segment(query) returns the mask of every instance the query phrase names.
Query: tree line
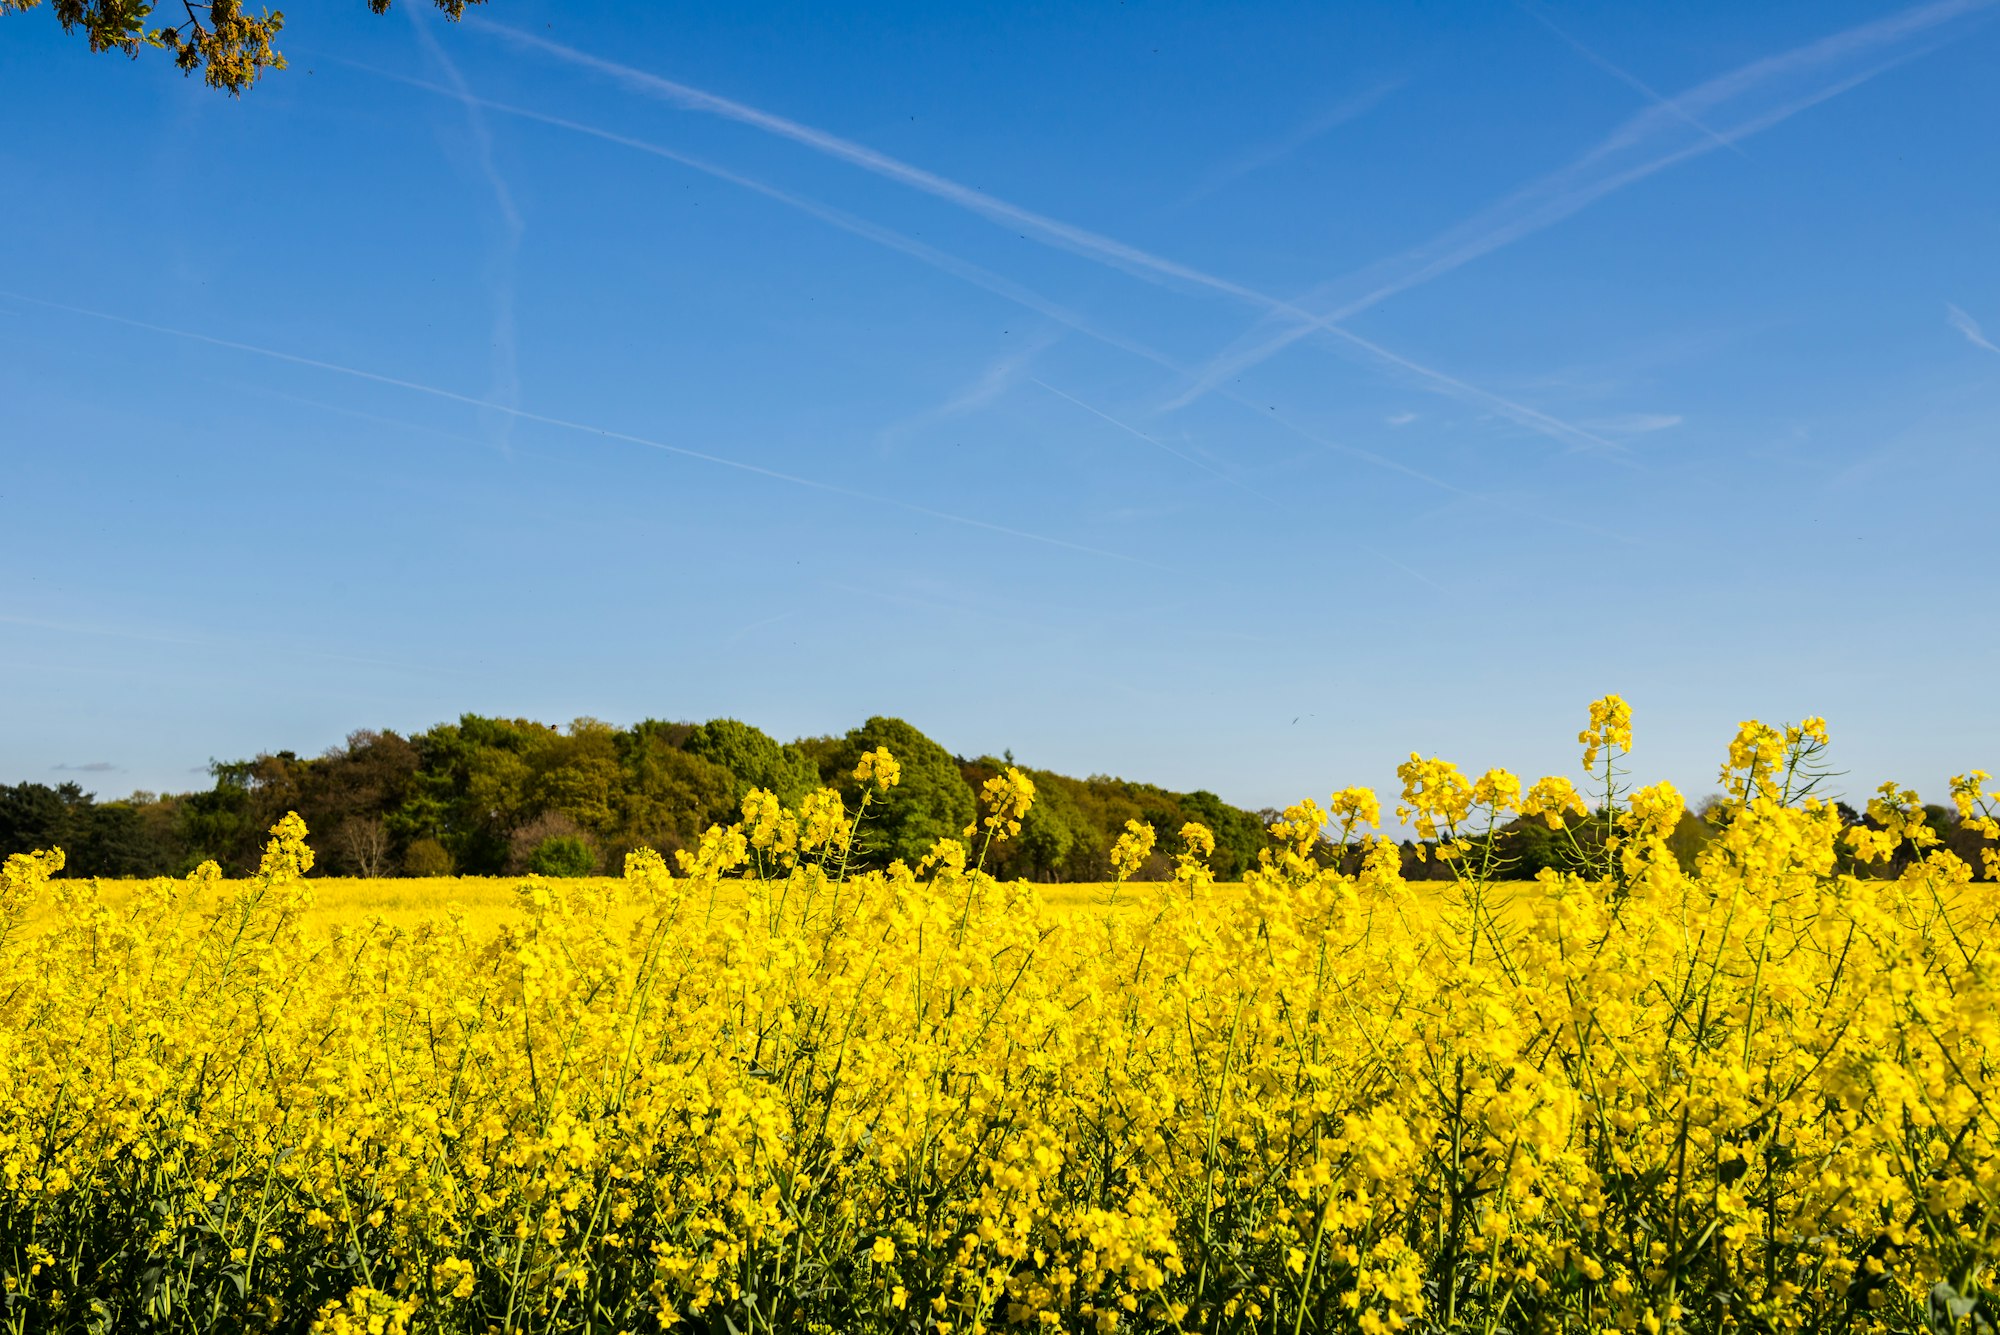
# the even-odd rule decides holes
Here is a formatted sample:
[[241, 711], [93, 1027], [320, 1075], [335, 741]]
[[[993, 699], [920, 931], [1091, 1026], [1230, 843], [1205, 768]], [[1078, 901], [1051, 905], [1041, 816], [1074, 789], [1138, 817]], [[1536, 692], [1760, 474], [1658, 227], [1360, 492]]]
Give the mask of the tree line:
[[[821, 785], [837, 789], [853, 809], [861, 796], [852, 772], [859, 755], [885, 745], [902, 765], [901, 782], [872, 805], [856, 852], [862, 865], [919, 860], [938, 838], [957, 836], [974, 819], [977, 790], [1013, 757], [957, 757], [904, 720], [878, 716], [843, 734], [781, 743], [757, 727], [731, 718], [692, 723], [648, 720], [624, 729], [586, 717], [564, 727], [468, 714], [414, 735], [364, 729], [317, 758], [284, 751], [210, 765], [213, 782], [206, 790], [99, 802], [75, 783], [0, 786], [0, 855], [62, 846], [69, 876], [178, 876], [209, 859], [233, 875], [254, 870], [268, 828], [289, 810], [308, 822], [321, 873], [348, 877], [616, 873], [626, 853], [643, 845], [668, 855], [694, 844], [706, 828], [738, 819], [744, 794], [761, 787], [790, 804]], [[1279, 812], [1239, 808], [1204, 790], [1180, 792], [1100, 774], [1082, 779], [1022, 766], [1037, 788], [1019, 836], [992, 848], [986, 867], [1004, 879], [1093, 882], [1111, 879], [1110, 849], [1131, 819], [1153, 825], [1161, 845], [1140, 877], [1165, 875], [1182, 825], [1199, 821], [1216, 835], [1212, 867], [1226, 880], [1255, 865]], [[1603, 836], [1601, 820], [1558, 833], [1537, 818], [1510, 822], [1471, 855], [1517, 878], [1565, 868]], [[1980, 869], [1979, 838], [1943, 806], [1927, 806], [1924, 814], [1943, 844]], [[1669, 843], [1689, 867], [1722, 816], [1713, 805], [1684, 817]], [[1431, 880], [1453, 874], [1433, 847], [1403, 841], [1404, 875]], [[1843, 818], [1865, 824], [1867, 817], [1843, 807]]]
[[[348, 876], [582, 874], [619, 869], [625, 853], [643, 845], [667, 854], [692, 846], [706, 828], [738, 819], [745, 794], [762, 787], [790, 804], [822, 785], [840, 791], [852, 811], [861, 797], [852, 773], [860, 754], [885, 745], [901, 764], [901, 782], [871, 805], [857, 852], [864, 863], [919, 860], [939, 838], [957, 836], [974, 818], [978, 785], [1013, 762], [1011, 757], [958, 758], [906, 721], [878, 716], [840, 736], [809, 737], [783, 744], [753, 725], [725, 718], [699, 724], [647, 720], [625, 729], [589, 718], [563, 726], [469, 714], [414, 735], [364, 729], [317, 758], [284, 751], [210, 765], [213, 785], [202, 791], [99, 801], [73, 783], [0, 787], [0, 855], [54, 846], [66, 849], [70, 876], [176, 876], [209, 859], [233, 875], [254, 870], [269, 825], [296, 810], [309, 825], [321, 873]], [[1240, 875], [1267, 843], [1265, 815], [1232, 806], [1208, 791], [1182, 793], [1102, 775], [1079, 779], [1023, 766], [1037, 788], [1019, 837], [993, 848], [987, 869], [1007, 879], [1086, 881], [1111, 879], [1109, 850], [1128, 820], [1141, 820], [1166, 833], [1197, 820], [1217, 834], [1216, 867], [1225, 876]]]

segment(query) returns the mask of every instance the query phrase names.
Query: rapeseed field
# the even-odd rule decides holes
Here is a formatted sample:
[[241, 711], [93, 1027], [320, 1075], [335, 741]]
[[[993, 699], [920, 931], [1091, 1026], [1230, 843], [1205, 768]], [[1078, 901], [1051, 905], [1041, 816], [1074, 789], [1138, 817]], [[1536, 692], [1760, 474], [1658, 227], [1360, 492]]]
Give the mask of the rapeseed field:
[[[311, 877], [312, 901], [300, 917], [307, 931], [366, 928], [377, 922], [412, 929], [450, 908], [475, 932], [495, 930], [518, 917], [519, 887], [527, 877], [473, 876]], [[1075, 882], [1037, 885], [1040, 905], [1051, 913], [1133, 910], [1138, 897], [1114, 883]], [[96, 878], [96, 900], [116, 913], [128, 910], [153, 882], [132, 878]], [[575, 878], [571, 891], [610, 896], [613, 914], [632, 911], [618, 877]], [[22, 919], [25, 930], [31, 934], [60, 921], [61, 913], [52, 896], [42, 896]], [[740, 904], [749, 892], [750, 879], [732, 879], [719, 889], [718, 904]], [[246, 879], [220, 878], [212, 883], [218, 895], [242, 893], [256, 882]], [[1418, 885], [1418, 891], [1439, 887]], [[1224, 884], [1222, 894], [1234, 888]]]
[[[521, 881], [510, 908], [316, 915], [308, 833], [294, 816], [276, 826], [257, 878], [224, 884], [211, 868], [118, 891], [58, 876], [59, 851], [9, 858], [0, 891], [0, 1321], [12, 1331], [616, 1332], [1385, 1331], [1990, 1331], [2000, 1320], [1989, 1285], [2000, 1248], [2000, 981], [1994, 966], [1995, 886], [1933, 841], [1912, 793], [1886, 788], [1854, 827], [1819, 793], [1825, 724], [1745, 725], [1729, 749], [1719, 830], [1690, 871], [1665, 846], [1683, 805], [1669, 784], [1626, 790], [1630, 711], [1609, 696], [1583, 731], [1585, 787], [1411, 757], [1398, 812], [1452, 864], [1455, 880], [1412, 888], [1366, 789], [1290, 807], [1263, 862], [1237, 887], [1212, 884], [1207, 831], [1128, 829], [1115, 858], [1127, 876], [1160, 844], [1176, 858], [1172, 880], [1103, 888], [1114, 912], [1080, 913], [980, 873], [983, 851], [1016, 831], [1034, 786], [1012, 769], [987, 784], [978, 823], [913, 866], [852, 870], [868, 814], [823, 791], [790, 810], [760, 792], [674, 866], [641, 851], [618, 878]], [[1575, 835], [1576, 869], [1511, 885], [1480, 833], [1524, 813]], [[1915, 855], [1896, 880], [1838, 874], [1842, 851], [1878, 859], [1902, 847]], [[1953, 782], [1962, 816], [2000, 834], [1978, 772]], [[879, 794], [898, 781], [894, 757], [871, 753], [856, 776]]]

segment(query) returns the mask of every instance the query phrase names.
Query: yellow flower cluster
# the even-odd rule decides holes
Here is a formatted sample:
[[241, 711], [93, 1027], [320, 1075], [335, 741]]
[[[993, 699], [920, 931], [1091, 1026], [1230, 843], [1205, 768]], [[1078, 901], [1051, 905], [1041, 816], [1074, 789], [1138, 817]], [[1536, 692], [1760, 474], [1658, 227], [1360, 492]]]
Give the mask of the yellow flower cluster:
[[876, 792], [885, 793], [899, 782], [901, 773], [900, 763], [896, 761], [886, 747], [878, 747], [873, 751], [865, 753], [860, 757], [853, 774], [854, 779], [865, 784], [872, 784]]
[[1564, 776], [1546, 776], [1532, 785], [1522, 800], [1520, 810], [1523, 815], [1541, 817], [1552, 831], [1565, 828], [1569, 817], [1585, 817], [1588, 813], [1581, 796], [1570, 779]]
[[1035, 794], [1035, 786], [1031, 778], [1016, 767], [1008, 766], [1003, 773], [988, 778], [983, 785], [979, 797], [979, 805], [987, 810], [987, 816], [965, 830], [965, 837], [971, 838], [982, 825], [991, 839], [1005, 839], [1020, 835], [1023, 819], [1031, 807]]
[[1608, 749], [1630, 752], [1632, 744], [1632, 717], [1629, 704], [1618, 695], [1608, 695], [1589, 705], [1589, 724], [1578, 736], [1578, 741], [1584, 746], [1583, 767], [1586, 772], [1594, 771], [1599, 752]]
[[[825, 794], [789, 809], [761, 792], [678, 862], [634, 852], [621, 880], [525, 880], [512, 918], [485, 932], [449, 908], [418, 924], [311, 929], [306, 831], [281, 821], [256, 879], [152, 881], [114, 909], [94, 882], [56, 879], [60, 854], [17, 855], [1, 871], [0, 1029], [0, 1323], [15, 1331], [209, 1330], [342, 1333], [708, 1331], [939, 1335], [997, 1332], [1966, 1331], [1994, 1328], [2000, 1207], [2000, 893], [1923, 836], [1900, 789], [1878, 797], [1882, 835], [1912, 852], [1898, 880], [1837, 874], [1841, 821], [1831, 805], [1761, 782], [1732, 803], [1692, 869], [1664, 845], [1683, 803], [1668, 784], [1639, 789], [1611, 816], [1617, 855], [1594, 873], [1499, 884], [1463, 855], [1443, 891], [1405, 883], [1389, 842], [1348, 843], [1380, 810], [1360, 788], [1286, 811], [1272, 849], [1239, 887], [1212, 883], [1210, 831], [1186, 825], [1168, 882], [1126, 888], [1144, 912], [1057, 915], [1025, 884], [997, 884], [948, 839], [919, 868], [843, 874], [858, 820]], [[1444, 835], [1515, 809], [1559, 822], [1582, 811], [1573, 788], [1412, 759], [1403, 800]], [[1731, 764], [1783, 776], [1817, 739], [1766, 729]], [[1025, 818], [1033, 790], [1007, 774], [988, 795], [989, 831]], [[1155, 832], [1134, 821], [1113, 854], [1122, 877], [1147, 865]], [[1961, 813], [2000, 828], [1977, 771], [1952, 784]], [[1629, 747], [1629, 714], [1592, 712], [1600, 746]], [[857, 778], [886, 786], [895, 762], [878, 752]]]
[[1984, 784], [1991, 776], [1984, 771], [1974, 770], [1967, 775], [1953, 777], [1950, 782], [1951, 796], [1960, 817], [1967, 827], [1988, 842], [1980, 851], [1987, 879], [2000, 880], [2000, 796], [1985, 793]]
[[1427, 760], [1412, 752], [1408, 761], [1398, 767], [1397, 775], [1403, 782], [1403, 804], [1397, 808], [1398, 819], [1413, 823], [1420, 837], [1426, 840], [1453, 837], [1459, 825], [1469, 817], [1475, 799], [1473, 789], [1455, 764], [1434, 758]]
[[1151, 826], [1134, 819], [1127, 821], [1126, 829], [1116, 840], [1110, 855], [1110, 861], [1119, 880], [1123, 881], [1136, 874], [1150, 857], [1155, 845], [1156, 835]]

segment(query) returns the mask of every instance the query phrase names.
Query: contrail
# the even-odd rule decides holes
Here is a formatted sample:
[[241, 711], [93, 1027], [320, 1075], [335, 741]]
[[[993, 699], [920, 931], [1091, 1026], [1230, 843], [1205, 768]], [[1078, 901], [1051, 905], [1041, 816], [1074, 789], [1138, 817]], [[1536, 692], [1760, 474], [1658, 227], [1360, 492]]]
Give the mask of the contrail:
[[1284, 305], [1251, 289], [1021, 207], [826, 131], [511, 27], [468, 15], [465, 23], [516, 43], [605, 75], [645, 95], [742, 124], [794, 142], [1014, 228], [1023, 229], [1074, 253], [1110, 263], [1135, 274], [1174, 279], [1191, 286], [1211, 290], [1257, 305]]
[[[1018, 283], [902, 233], [671, 148], [592, 125], [484, 98], [479, 103], [488, 109], [580, 134], [673, 162], [773, 200], [851, 234], [905, 255], [1110, 346], [1144, 359], [1186, 378], [1193, 375], [1190, 369], [1159, 351], [1106, 329]], [[1323, 446], [1456, 494], [1473, 494], [1389, 458], [1355, 446], [1335, 445], [1320, 441]], [[423, 80], [351, 62], [343, 62], [372, 74], [447, 97], [453, 92]], [[1262, 418], [1266, 415], [1240, 396], [1222, 390], [1223, 397]], [[1365, 345], [1393, 365], [1402, 360], [1386, 350]], [[1488, 404], [1497, 411], [1504, 411], [1500, 404]], [[1509, 404], [1519, 412], [1532, 412]]]
[[1209, 195], [1235, 179], [1270, 166], [1335, 128], [1364, 114], [1403, 86], [1402, 79], [1384, 79], [1309, 119], [1278, 140], [1263, 144], [1239, 155], [1211, 172], [1192, 190], [1173, 205], [1175, 209], [1183, 208]]
[[[883, 226], [671, 148], [559, 116], [481, 98], [479, 106], [661, 158], [765, 197], [861, 238], [898, 252], [1105, 344], [1189, 379], [1195, 373], [1161, 352], [1094, 324], [1017, 282]], [[1455, 395], [1545, 434], [1619, 450], [1612, 442], [1418, 364], [1346, 330], [1325, 329], [1374, 359], [1451, 388]], [[357, 64], [354, 68], [442, 96], [454, 96], [450, 90], [408, 76]], [[1403, 467], [1362, 450], [1360, 457], [1397, 470]], [[1246, 400], [1223, 394], [1248, 409]]]
[[[448, 78], [452, 94], [464, 109], [481, 173], [492, 193], [503, 234], [492, 263], [492, 345], [493, 397], [508, 405], [518, 406], [520, 399], [516, 320], [517, 270], [524, 223], [495, 158], [493, 141], [482, 106], [451, 56], [436, 39], [417, 5], [407, 8], [414, 29], [422, 45]], [[503, 454], [510, 448], [514, 417], [502, 414], [498, 441]]]
[[1090, 555], [1171, 572], [1171, 568], [1139, 558], [793, 474], [609, 428], [538, 413], [417, 382], [272, 349], [2, 290], [0, 296], [42, 307], [398, 388], [475, 408], [500, 412], [525, 421], [623, 442], [825, 493], [901, 510], [926, 517]]
[[1190, 387], [1162, 406], [1169, 411], [1184, 407], [1220, 384], [1304, 338], [1568, 218], [1606, 196], [1678, 164], [1752, 136], [1924, 53], [1928, 48], [1907, 51], [1814, 90], [1718, 133], [1702, 124], [1706, 138], [1624, 168], [1607, 170], [1608, 160], [1656, 135], [1777, 79], [1824, 66], [1916, 35], [1991, 5], [1995, 0], [1939, 0], [1841, 31], [1793, 49], [1746, 64], [1630, 118], [1602, 142], [1565, 167], [1536, 180], [1423, 245], [1362, 271], [1391, 274], [1363, 294], [1304, 320], [1277, 310], [1291, 321], [1287, 328], [1253, 348], [1213, 359]]
[[1986, 337], [1980, 325], [1965, 311], [1953, 304], [1947, 303], [1947, 323], [1975, 346], [1989, 352], [2000, 353], [2000, 347]]
[[[1283, 415], [1274, 412], [1260, 415], [1288, 432], [1324, 450], [1357, 458], [1390, 471], [1396, 472], [1462, 499], [1504, 510], [1534, 521], [1575, 530], [1605, 540], [1633, 546], [1644, 545], [1632, 537], [1561, 516], [1551, 516], [1509, 504], [1490, 495], [1464, 487], [1364, 448], [1321, 436]], [[1250, 403], [1225, 392], [1225, 396], [1248, 407]]]
[[[900, 232], [684, 152], [607, 129], [528, 108], [484, 98], [473, 99], [486, 109], [583, 135], [675, 163], [765, 197], [859, 237], [904, 254], [1095, 339], [1184, 376], [1192, 374], [1190, 368], [1156, 350], [1104, 328], [1019, 283]], [[376, 76], [447, 97], [457, 96], [452, 90], [421, 79], [343, 59], [340, 63]]]
[[1714, 142], [1715, 146], [1744, 157], [1743, 150], [1735, 143], [1719, 134], [1689, 113], [1675, 101], [1664, 96], [1643, 81], [1599, 54], [1561, 27], [1534, 0], [1516, 0], [1518, 7], [1585, 59], [1638, 93], [1654, 105], [1666, 110]]
[[605, 75], [645, 95], [756, 128], [948, 202], [1074, 254], [1109, 265], [1147, 281], [1177, 283], [1223, 295], [1265, 311], [1316, 327], [1430, 382], [1432, 387], [1457, 397], [1469, 397], [1533, 429], [1612, 453], [1623, 452], [1620, 444], [1383, 349], [1296, 304], [1024, 208], [825, 131], [523, 31], [469, 16], [465, 22], [511, 41]]
[[1274, 499], [1194, 456], [1179, 450], [1159, 439], [1038, 378], [1029, 377], [1030, 382], [1121, 430], [1194, 467], [1269, 504], [1278, 504]]

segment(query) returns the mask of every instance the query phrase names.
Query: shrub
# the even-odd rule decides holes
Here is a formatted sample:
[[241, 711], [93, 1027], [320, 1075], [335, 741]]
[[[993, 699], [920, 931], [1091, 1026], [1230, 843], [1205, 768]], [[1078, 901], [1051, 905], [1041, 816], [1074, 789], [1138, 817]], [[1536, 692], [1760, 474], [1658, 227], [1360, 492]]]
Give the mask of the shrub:
[[528, 859], [528, 870], [539, 875], [558, 877], [576, 877], [589, 876], [597, 870], [598, 858], [588, 841], [580, 835], [552, 835], [541, 840], [534, 848]]
[[452, 875], [455, 869], [454, 859], [442, 843], [434, 837], [423, 837], [412, 841], [404, 852], [403, 867], [408, 875], [419, 877], [440, 877]]

